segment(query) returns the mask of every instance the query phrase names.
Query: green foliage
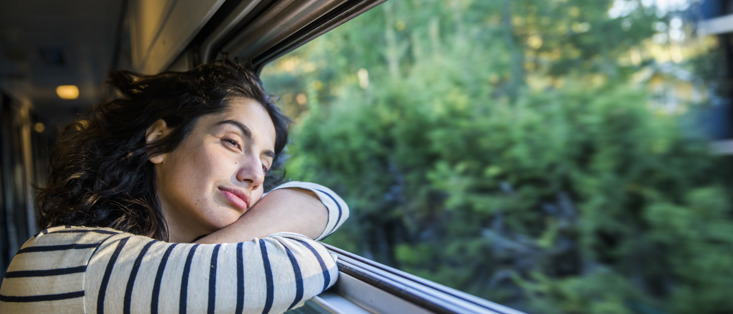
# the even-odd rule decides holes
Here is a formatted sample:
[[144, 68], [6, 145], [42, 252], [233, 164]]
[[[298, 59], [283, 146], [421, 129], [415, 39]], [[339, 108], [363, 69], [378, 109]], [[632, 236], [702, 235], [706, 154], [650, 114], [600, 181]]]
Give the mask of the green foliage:
[[[289, 153], [288, 173], [291, 177], [323, 183], [340, 193], [352, 207], [352, 218], [326, 242], [427, 278], [509, 306], [540, 313], [714, 313], [733, 307], [733, 300], [726, 295], [733, 282], [733, 221], [730, 195], [718, 170], [720, 161], [708, 154], [708, 145], [692, 131], [679, 128], [681, 117], [651, 105], [646, 90], [630, 82], [631, 74], [642, 69], [622, 64], [620, 56], [652, 35], [651, 24], [659, 19], [651, 9], [640, 9], [615, 19], [606, 14], [612, 1], [508, 1], [439, 1], [440, 5], [423, 1], [387, 2], [288, 59], [319, 64], [317, 71], [304, 71], [302, 81], [293, 81], [274, 70], [270, 77], [278, 92], [307, 94], [309, 108], [298, 119]], [[303, 86], [318, 81], [320, 86]]]

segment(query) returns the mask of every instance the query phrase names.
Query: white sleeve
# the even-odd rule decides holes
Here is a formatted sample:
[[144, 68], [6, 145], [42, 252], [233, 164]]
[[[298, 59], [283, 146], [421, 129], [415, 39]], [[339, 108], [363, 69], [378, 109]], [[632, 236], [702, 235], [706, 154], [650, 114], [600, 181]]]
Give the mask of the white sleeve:
[[326, 226], [316, 240], [322, 240], [336, 230], [346, 221], [349, 216], [349, 208], [342, 198], [330, 189], [324, 186], [315, 183], [307, 182], [292, 181], [281, 185], [273, 189], [272, 191], [285, 188], [298, 188], [313, 191], [328, 210], [328, 221]]

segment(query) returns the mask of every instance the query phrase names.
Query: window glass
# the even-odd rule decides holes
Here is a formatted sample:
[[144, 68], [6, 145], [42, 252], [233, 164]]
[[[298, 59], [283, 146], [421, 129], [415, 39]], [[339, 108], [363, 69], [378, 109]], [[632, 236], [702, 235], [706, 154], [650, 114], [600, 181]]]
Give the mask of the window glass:
[[733, 271], [733, 230], [730, 155], [711, 153], [710, 145], [731, 138], [728, 92], [722, 83], [727, 72], [725, 35], [695, 35], [706, 3], [683, 1], [571, 0], [435, 1], [389, 1], [268, 65], [263, 71], [264, 84], [294, 121], [287, 168], [288, 177], [325, 184], [344, 196], [353, 211], [350, 220], [326, 242], [352, 252], [493, 301], [522, 310], [545, 313], [590, 312], [714, 312], [733, 307], [733, 299], [728, 297]]

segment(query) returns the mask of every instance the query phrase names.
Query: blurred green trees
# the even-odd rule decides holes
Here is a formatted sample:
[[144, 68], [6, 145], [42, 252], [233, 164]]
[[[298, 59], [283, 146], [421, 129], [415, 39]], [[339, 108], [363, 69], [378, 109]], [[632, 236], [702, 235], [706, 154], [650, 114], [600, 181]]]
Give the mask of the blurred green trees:
[[729, 181], [721, 175], [722, 157], [709, 156], [707, 143], [692, 129], [679, 127], [684, 115], [653, 102], [646, 84], [634, 76], [655, 63], [645, 51], [656, 26], [667, 18], [637, 1], [622, 1], [632, 8], [614, 16], [607, 14], [614, 1], [506, 0], [502, 1], [395, 1], [386, 3], [291, 54], [264, 71], [266, 85], [273, 93], [282, 94], [286, 112], [297, 117], [289, 152], [288, 177], [323, 183], [340, 193], [352, 207], [352, 219], [326, 242], [427, 278], [509, 306], [540, 313], [716, 313], [733, 307], [733, 299], [726, 296], [733, 284], [733, 218]]

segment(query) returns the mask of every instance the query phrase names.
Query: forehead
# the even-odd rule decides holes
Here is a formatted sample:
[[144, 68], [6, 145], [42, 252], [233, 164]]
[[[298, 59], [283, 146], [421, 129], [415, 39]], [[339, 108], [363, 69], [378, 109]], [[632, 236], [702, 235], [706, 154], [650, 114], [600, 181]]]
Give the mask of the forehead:
[[[269, 142], [274, 146], [276, 135], [275, 127], [271, 117], [263, 105], [256, 101], [250, 98], [240, 97], [234, 97], [227, 101], [226, 107], [223, 111], [206, 117], [211, 126], [221, 125], [221, 122], [228, 121], [236, 122], [246, 127], [252, 135], [254, 139]], [[224, 123], [230, 125], [237, 125], [230, 123]]]

